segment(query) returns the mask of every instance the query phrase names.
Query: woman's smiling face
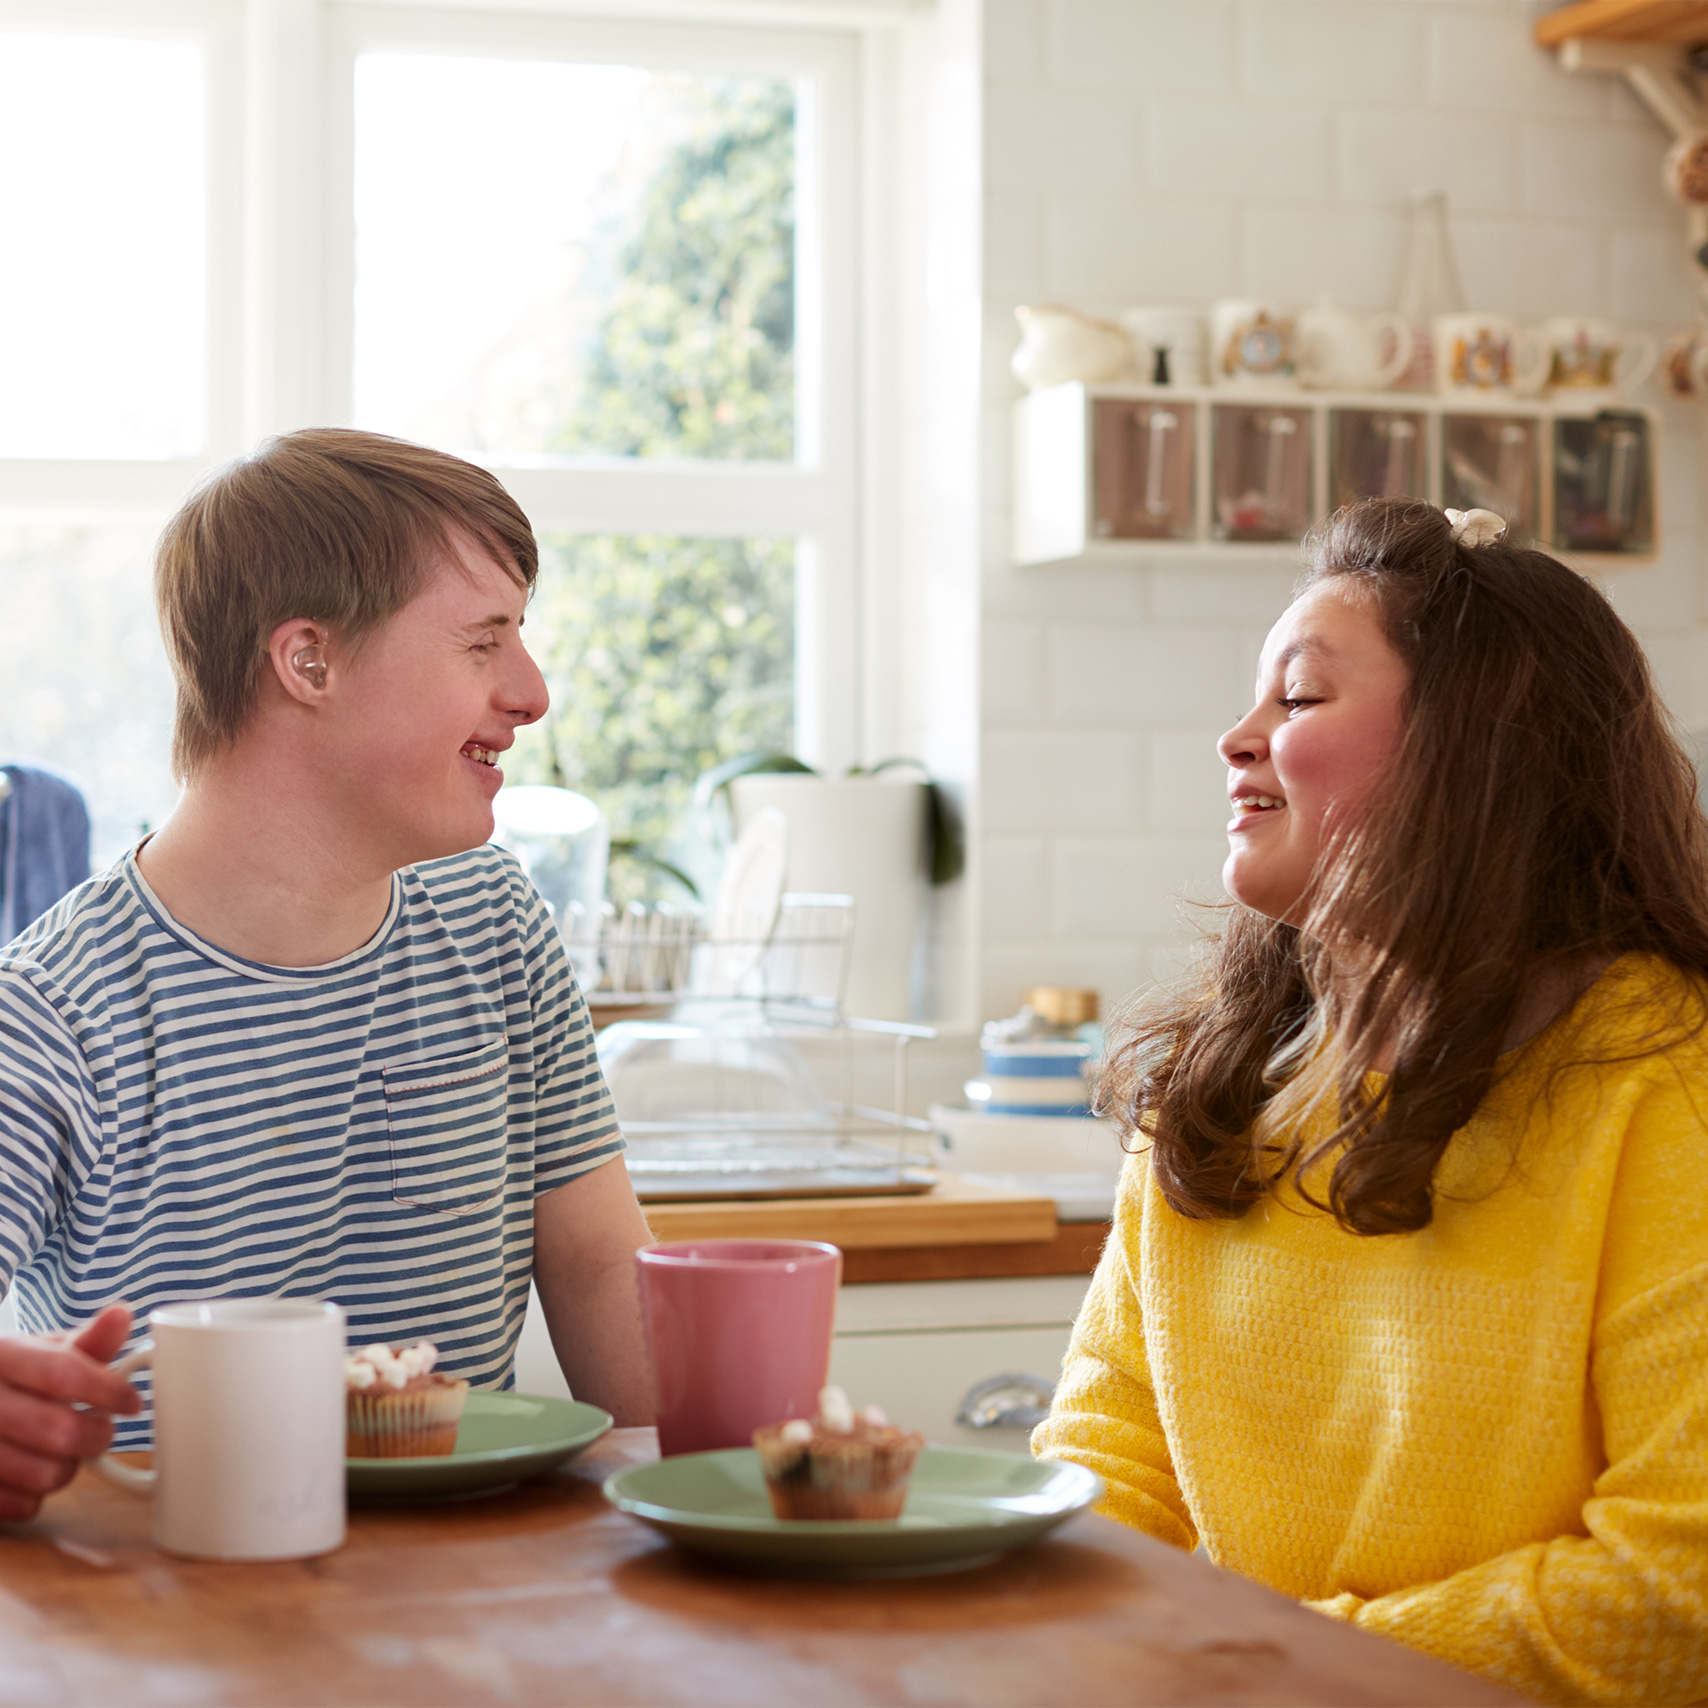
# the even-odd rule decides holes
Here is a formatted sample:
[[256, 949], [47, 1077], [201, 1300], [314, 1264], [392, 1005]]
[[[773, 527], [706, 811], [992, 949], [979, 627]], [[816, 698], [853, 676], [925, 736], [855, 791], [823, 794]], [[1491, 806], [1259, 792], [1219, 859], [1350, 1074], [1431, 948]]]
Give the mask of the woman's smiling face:
[[1255, 706], [1217, 745], [1229, 769], [1229, 795], [1235, 804], [1222, 880], [1232, 898], [1272, 918], [1299, 923], [1312, 871], [1331, 827], [1357, 812], [1398, 751], [1410, 671], [1384, 634], [1374, 605], [1343, 578], [1321, 581], [1297, 598], [1270, 632], [1261, 656]]

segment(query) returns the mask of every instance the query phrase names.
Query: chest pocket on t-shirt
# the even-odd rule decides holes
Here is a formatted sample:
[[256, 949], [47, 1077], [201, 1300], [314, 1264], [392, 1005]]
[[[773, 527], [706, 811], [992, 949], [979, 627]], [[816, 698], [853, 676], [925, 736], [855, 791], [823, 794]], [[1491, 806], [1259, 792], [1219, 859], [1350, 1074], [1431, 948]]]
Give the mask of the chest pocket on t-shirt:
[[455, 1215], [477, 1212], [502, 1197], [508, 1162], [507, 1126], [508, 1050], [502, 1036], [466, 1053], [389, 1065], [383, 1071], [393, 1165], [393, 1197], [400, 1203]]

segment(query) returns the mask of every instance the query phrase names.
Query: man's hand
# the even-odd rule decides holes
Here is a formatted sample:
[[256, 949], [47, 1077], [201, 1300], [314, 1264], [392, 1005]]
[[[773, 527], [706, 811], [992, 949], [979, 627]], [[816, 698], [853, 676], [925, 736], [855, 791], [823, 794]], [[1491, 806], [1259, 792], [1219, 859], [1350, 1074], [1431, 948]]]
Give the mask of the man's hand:
[[26, 1520], [34, 1517], [44, 1497], [70, 1482], [82, 1460], [107, 1450], [113, 1436], [112, 1414], [131, 1416], [142, 1410], [140, 1395], [109, 1366], [129, 1335], [132, 1320], [129, 1308], [118, 1304], [106, 1309], [77, 1333], [38, 1337], [0, 1337], [0, 1519]]
[[574, 1396], [610, 1411], [619, 1427], [653, 1422], [652, 1382], [642, 1330], [634, 1252], [652, 1240], [621, 1156], [535, 1198], [534, 1280], [559, 1364]]

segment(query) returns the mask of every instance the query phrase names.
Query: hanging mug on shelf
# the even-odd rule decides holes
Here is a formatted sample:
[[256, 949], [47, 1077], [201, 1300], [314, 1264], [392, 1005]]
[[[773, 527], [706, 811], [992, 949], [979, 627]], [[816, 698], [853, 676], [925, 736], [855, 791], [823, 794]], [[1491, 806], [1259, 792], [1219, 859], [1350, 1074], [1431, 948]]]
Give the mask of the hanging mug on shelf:
[[1212, 315], [1212, 377], [1215, 383], [1246, 388], [1290, 390], [1298, 386], [1296, 316], [1291, 308], [1249, 299], [1227, 299], [1216, 303]]
[[1635, 392], [1655, 368], [1659, 351], [1655, 339], [1644, 332], [1628, 331], [1608, 320], [1567, 316], [1546, 320], [1542, 329], [1549, 346], [1548, 390], [1574, 406], [1599, 407]]
[[1298, 369], [1301, 382], [1309, 388], [1354, 391], [1382, 391], [1393, 385], [1406, 370], [1412, 358], [1414, 341], [1411, 327], [1400, 314], [1384, 311], [1365, 318], [1325, 300], [1298, 317]]
[[1539, 329], [1519, 326], [1513, 317], [1499, 314], [1461, 313], [1437, 316], [1431, 326], [1435, 348], [1437, 391], [1449, 395], [1481, 395], [1514, 393], [1525, 396], [1537, 396], [1547, 382], [1551, 356], [1549, 341]]
[[1010, 364], [1013, 375], [1031, 390], [1072, 381], [1092, 383], [1116, 378], [1128, 370], [1132, 360], [1132, 347], [1122, 327], [1062, 305], [1017, 306], [1015, 313], [1023, 338]]
[[1668, 345], [1661, 363], [1662, 379], [1669, 394], [1680, 401], [1695, 402], [1708, 401], [1708, 325], [1697, 325], [1676, 336]]
[[1163, 307], [1129, 309], [1121, 315], [1121, 323], [1131, 342], [1137, 367], [1137, 377], [1145, 383], [1162, 386], [1202, 386], [1205, 382], [1205, 329], [1202, 314], [1190, 309]]

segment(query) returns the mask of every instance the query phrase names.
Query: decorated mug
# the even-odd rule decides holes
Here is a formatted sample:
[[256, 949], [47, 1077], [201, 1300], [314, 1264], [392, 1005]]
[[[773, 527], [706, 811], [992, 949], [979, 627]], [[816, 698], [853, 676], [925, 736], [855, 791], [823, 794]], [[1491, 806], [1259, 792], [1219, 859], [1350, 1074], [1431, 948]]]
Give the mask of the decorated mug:
[[1542, 329], [1550, 350], [1549, 390], [1577, 404], [1604, 404], [1636, 390], [1656, 367], [1658, 348], [1655, 339], [1644, 332], [1627, 332], [1612, 321], [1585, 317], [1555, 317], [1545, 322]]
[[1662, 376], [1667, 391], [1674, 397], [1684, 401], [1699, 402], [1708, 401], [1708, 325], [1697, 325], [1680, 334], [1669, 343], [1662, 362]]
[[1400, 315], [1386, 311], [1365, 318], [1324, 300], [1298, 317], [1299, 348], [1298, 365], [1301, 382], [1312, 388], [1362, 391], [1387, 389], [1399, 379], [1412, 359], [1414, 341], [1411, 327]]
[[1281, 305], [1249, 299], [1227, 299], [1216, 303], [1212, 315], [1212, 377], [1215, 383], [1250, 389], [1295, 389], [1298, 385], [1298, 331], [1295, 310]]
[[1539, 329], [1519, 326], [1512, 317], [1500, 314], [1458, 313], [1436, 317], [1431, 325], [1435, 350], [1437, 390], [1443, 394], [1484, 395], [1513, 392], [1530, 397], [1539, 394], [1548, 378], [1552, 347]]

